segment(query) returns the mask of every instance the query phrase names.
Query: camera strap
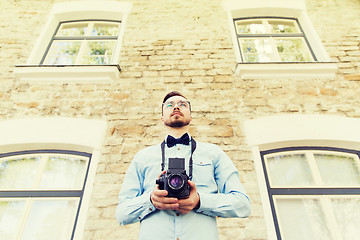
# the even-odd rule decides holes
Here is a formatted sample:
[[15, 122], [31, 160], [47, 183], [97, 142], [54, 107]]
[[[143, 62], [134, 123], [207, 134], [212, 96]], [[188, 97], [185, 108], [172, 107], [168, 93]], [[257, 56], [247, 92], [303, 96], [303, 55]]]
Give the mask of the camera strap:
[[[191, 136], [191, 153], [189, 161], [189, 179], [192, 180], [193, 163], [192, 156], [196, 148], [196, 142]], [[161, 144], [162, 157], [161, 170], [162, 171], [164, 171], [165, 165], [165, 142], [164, 140]]]

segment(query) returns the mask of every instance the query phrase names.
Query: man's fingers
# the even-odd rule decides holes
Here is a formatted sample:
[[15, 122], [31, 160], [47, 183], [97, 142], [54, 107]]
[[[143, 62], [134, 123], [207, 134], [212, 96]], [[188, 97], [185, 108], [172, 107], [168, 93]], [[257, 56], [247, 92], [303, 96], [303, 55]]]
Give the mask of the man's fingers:
[[179, 206], [178, 199], [174, 198], [170, 198], [164, 197], [154, 196], [153, 199], [153, 205], [158, 209], [164, 209], [177, 210]]
[[164, 197], [154, 196], [153, 199], [154, 201], [166, 204], [169, 204], [178, 203], [178, 199], [176, 198], [170, 198]]

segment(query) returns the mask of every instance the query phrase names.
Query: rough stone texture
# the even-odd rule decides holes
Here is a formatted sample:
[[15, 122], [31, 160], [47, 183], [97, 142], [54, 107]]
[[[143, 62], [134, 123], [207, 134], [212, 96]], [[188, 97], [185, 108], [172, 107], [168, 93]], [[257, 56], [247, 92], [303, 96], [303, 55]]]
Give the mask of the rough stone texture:
[[233, 73], [235, 58], [226, 14], [222, 8], [220, 0], [207, 1], [133, 0], [133, 6], [126, 27], [120, 61], [122, 71], [118, 80], [114, 83], [94, 84], [57, 83], [41, 84], [26, 84], [15, 81], [14, 70], [16, 65], [25, 63], [48, 17], [49, 12], [55, 0], [1, 0], [0, 31], [0, 120], [13, 119], [31, 116], [60, 116], [108, 120], [108, 128], [98, 167], [88, 213], [84, 239], [137, 239], [138, 224], [119, 226], [114, 215], [118, 195], [124, 174], [136, 152], [146, 146], [158, 143], [163, 139], [163, 129], [160, 119], [161, 112], [160, 103], [164, 95], [171, 90], [180, 90], [191, 100], [193, 109], [193, 121], [191, 133], [197, 140], [218, 144], [232, 159], [236, 165], [252, 202], [252, 215], [247, 219], [218, 219], [220, 239], [249, 239], [258, 240], [267, 238], [263, 212], [251, 153], [242, 130], [243, 120], [277, 114], [317, 113], [360, 118], [360, 4], [359, 0], [332, 0], [306, 1], [309, 16], [332, 60], [338, 62], [338, 73], [334, 79], [283, 79], [243, 79]]

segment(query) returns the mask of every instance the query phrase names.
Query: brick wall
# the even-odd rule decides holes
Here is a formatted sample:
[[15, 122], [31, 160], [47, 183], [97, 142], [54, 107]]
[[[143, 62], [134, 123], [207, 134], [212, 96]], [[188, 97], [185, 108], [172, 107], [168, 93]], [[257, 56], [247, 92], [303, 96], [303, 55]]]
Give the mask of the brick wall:
[[310, 113], [333, 114], [350, 117], [360, 117], [360, 14], [360, 3], [356, 0], [332, 0], [306, 1], [309, 15], [331, 59], [338, 62], [339, 70], [334, 79], [288, 79], [243, 79], [233, 74], [235, 59], [226, 13], [222, 9], [220, 0], [176, 1], [166, 0], [148, 1], [133, 0], [133, 7], [127, 22], [120, 62], [121, 69], [120, 78], [115, 83], [99, 84], [76, 84], [72, 83], [26, 84], [15, 81], [14, 66], [25, 63], [48, 17], [53, 3], [61, 1], [41, 0], [1, 0], [0, 5], [2, 12], [0, 19], [0, 119], [12, 119], [30, 116], [60, 116], [107, 120], [109, 125], [96, 176], [87, 219], [84, 239], [136, 239], [138, 225], [118, 226], [114, 214], [118, 195], [125, 172], [134, 154], [143, 147], [160, 142], [164, 135], [160, 118], [161, 112], [160, 103], [164, 95], [171, 90], [180, 90], [192, 101], [193, 119], [191, 133], [197, 140], [218, 144], [229, 155], [236, 165], [252, 202], [252, 216], [247, 219], [218, 219], [218, 223], [221, 239], [266, 239], [266, 231], [257, 183], [250, 149], [246, 144], [242, 126], [243, 120], [275, 114], [288, 113]]

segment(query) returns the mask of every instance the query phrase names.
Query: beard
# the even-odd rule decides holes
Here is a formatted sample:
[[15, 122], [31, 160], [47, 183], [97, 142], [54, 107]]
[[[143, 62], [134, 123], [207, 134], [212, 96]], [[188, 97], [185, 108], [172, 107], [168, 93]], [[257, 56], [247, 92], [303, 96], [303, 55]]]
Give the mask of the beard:
[[190, 120], [186, 120], [176, 119], [172, 121], [170, 120], [166, 122], [164, 122], [165, 125], [169, 127], [176, 128], [180, 128], [186, 126], [190, 124]]

